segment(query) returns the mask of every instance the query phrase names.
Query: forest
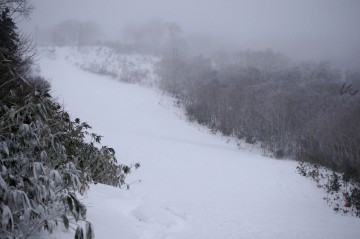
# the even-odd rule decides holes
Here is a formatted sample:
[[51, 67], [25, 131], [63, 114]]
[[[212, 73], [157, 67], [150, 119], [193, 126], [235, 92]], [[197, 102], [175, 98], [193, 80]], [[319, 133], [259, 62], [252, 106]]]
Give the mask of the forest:
[[258, 51], [247, 50], [233, 54], [215, 54], [211, 57], [168, 57], [163, 59], [158, 66], [158, 73], [160, 77], [160, 87], [179, 99], [184, 107], [189, 118], [216, 131], [242, 139], [251, 144], [258, 143], [265, 149], [273, 153], [276, 158], [293, 158], [301, 162], [304, 161], [325, 166], [345, 174], [344, 177], [360, 181], [360, 102], [360, 72], [351, 72], [337, 69], [328, 62], [295, 62], [283, 55], [270, 50]]

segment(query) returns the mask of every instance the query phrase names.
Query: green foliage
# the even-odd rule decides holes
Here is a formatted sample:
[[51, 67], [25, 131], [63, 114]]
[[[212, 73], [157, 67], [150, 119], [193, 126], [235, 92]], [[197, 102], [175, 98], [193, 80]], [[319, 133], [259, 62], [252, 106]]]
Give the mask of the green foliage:
[[14, 22], [11, 17], [9, 8], [5, 8], [1, 13], [0, 20], [0, 45], [6, 52], [9, 57], [9, 60], [15, 60], [14, 58], [15, 56], [16, 58], [20, 40], [19, 36], [17, 32], [17, 28]]

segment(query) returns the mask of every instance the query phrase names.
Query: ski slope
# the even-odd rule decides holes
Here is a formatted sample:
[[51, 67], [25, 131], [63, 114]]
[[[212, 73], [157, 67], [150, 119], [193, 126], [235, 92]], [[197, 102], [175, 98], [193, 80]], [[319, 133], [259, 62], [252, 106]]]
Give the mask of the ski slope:
[[[85, 200], [88, 210], [88, 220], [94, 223], [96, 238], [119, 239], [214, 239], [265, 238], [270, 239], [313, 238], [360, 238], [360, 219], [336, 214], [323, 199], [323, 191], [316, 188], [315, 183], [295, 173], [296, 163], [291, 161], [277, 160], [263, 156], [259, 150], [239, 149], [235, 141], [210, 133], [205, 129], [187, 121], [181, 110], [175, 107], [172, 99], [153, 89], [131, 84], [120, 83], [107, 77], [85, 72], [66, 61], [69, 50], [57, 49], [51, 56], [43, 53], [40, 63], [42, 75], [49, 79], [53, 88], [53, 93], [70, 113], [93, 126], [94, 131], [104, 136], [103, 144], [115, 147], [119, 161], [126, 163], [141, 162], [141, 168], [137, 170], [129, 177], [128, 182], [134, 182], [129, 190], [121, 190], [103, 185], [92, 185]], [[73, 238], [73, 232], [64, 232], [60, 230], [52, 238]]]

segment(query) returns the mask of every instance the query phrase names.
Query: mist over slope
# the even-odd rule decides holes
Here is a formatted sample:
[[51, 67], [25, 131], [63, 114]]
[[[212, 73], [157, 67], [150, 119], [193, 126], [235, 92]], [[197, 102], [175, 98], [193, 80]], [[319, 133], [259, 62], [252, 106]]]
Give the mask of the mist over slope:
[[[316, 238], [355, 238], [360, 236], [358, 219], [334, 213], [323, 200], [323, 192], [317, 189], [315, 184], [295, 173], [296, 163], [291, 161], [281, 161], [262, 156], [262, 152], [257, 150], [250, 151], [239, 149], [237, 142], [229, 138], [214, 134], [203, 128], [187, 122], [181, 110], [175, 107], [173, 99], [163, 95], [157, 90], [117, 82], [106, 77], [87, 73], [69, 64], [65, 59], [72, 52], [64, 49], [55, 49], [50, 58], [44, 56], [40, 63], [42, 73], [51, 80], [54, 92], [73, 116], [87, 119], [97, 132], [106, 136], [103, 143], [113, 145], [122, 161], [127, 163], [140, 162], [143, 166], [131, 176], [130, 181], [137, 182], [140, 178], [142, 183], [134, 183], [129, 191], [120, 191], [100, 185], [93, 185], [85, 201], [88, 205], [88, 219], [94, 223], [96, 238], [117, 238], [121, 235], [127, 238], [295, 238], [301, 237]], [[69, 234], [59, 234], [57, 238], [72, 238]]]
[[[101, 30], [96, 36], [101, 39], [117, 41], [124, 41], [124, 33], [129, 26], [144, 25], [148, 26], [137, 31], [139, 37], [151, 28], [151, 22], [161, 21], [166, 22], [176, 22], [182, 27], [183, 35], [193, 45], [197, 45], [192, 49], [205, 51], [209, 47], [212, 51], [223, 48], [233, 51], [250, 49], [255, 50], [271, 49], [282, 52], [297, 60], [330, 60], [340, 67], [357, 69], [360, 62], [360, 32], [357, 25], [360, 20], [358, 12], [360, 5], [359, 1], [319, 0], [315, 1], [307, 0], [300, 1], [292, 0], [274, 0], [270, 2], [265, 0], [230, 0], [226, 1], [216, 0], [173, 0], [169, 1], [155, 0], [148, 2], [107, 0], [106, 3], [94, 0], [79, 0], [75, 2], [70, 0], [54, 0], [50, 2], [45, 0], [32, 1], [36, 9], [30, 22], [22, 22], [22, 28], [29, 32], [40, 32], [52, 26], [68, 20], [75, 20], [85, 22], [95, 22]], [[79, 39], [79, 34], [73, 34], [72, 38]]]

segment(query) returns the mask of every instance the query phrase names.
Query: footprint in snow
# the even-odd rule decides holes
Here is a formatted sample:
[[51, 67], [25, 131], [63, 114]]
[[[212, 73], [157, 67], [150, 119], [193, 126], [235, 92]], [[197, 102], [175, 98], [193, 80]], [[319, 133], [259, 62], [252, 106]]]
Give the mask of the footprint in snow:
[[184, 228], [186, 218], [185, 214], [177, 210], [168, 207], [164, 208], [163, 207], [147, 206], [140, 206], [132, 211], [132, 215], [139, 221], [139, 226], [143, 228], [141, 238], [145, 238], [149, 239], [154, 238], [167, 238], [173, 232], [179, 231]]

